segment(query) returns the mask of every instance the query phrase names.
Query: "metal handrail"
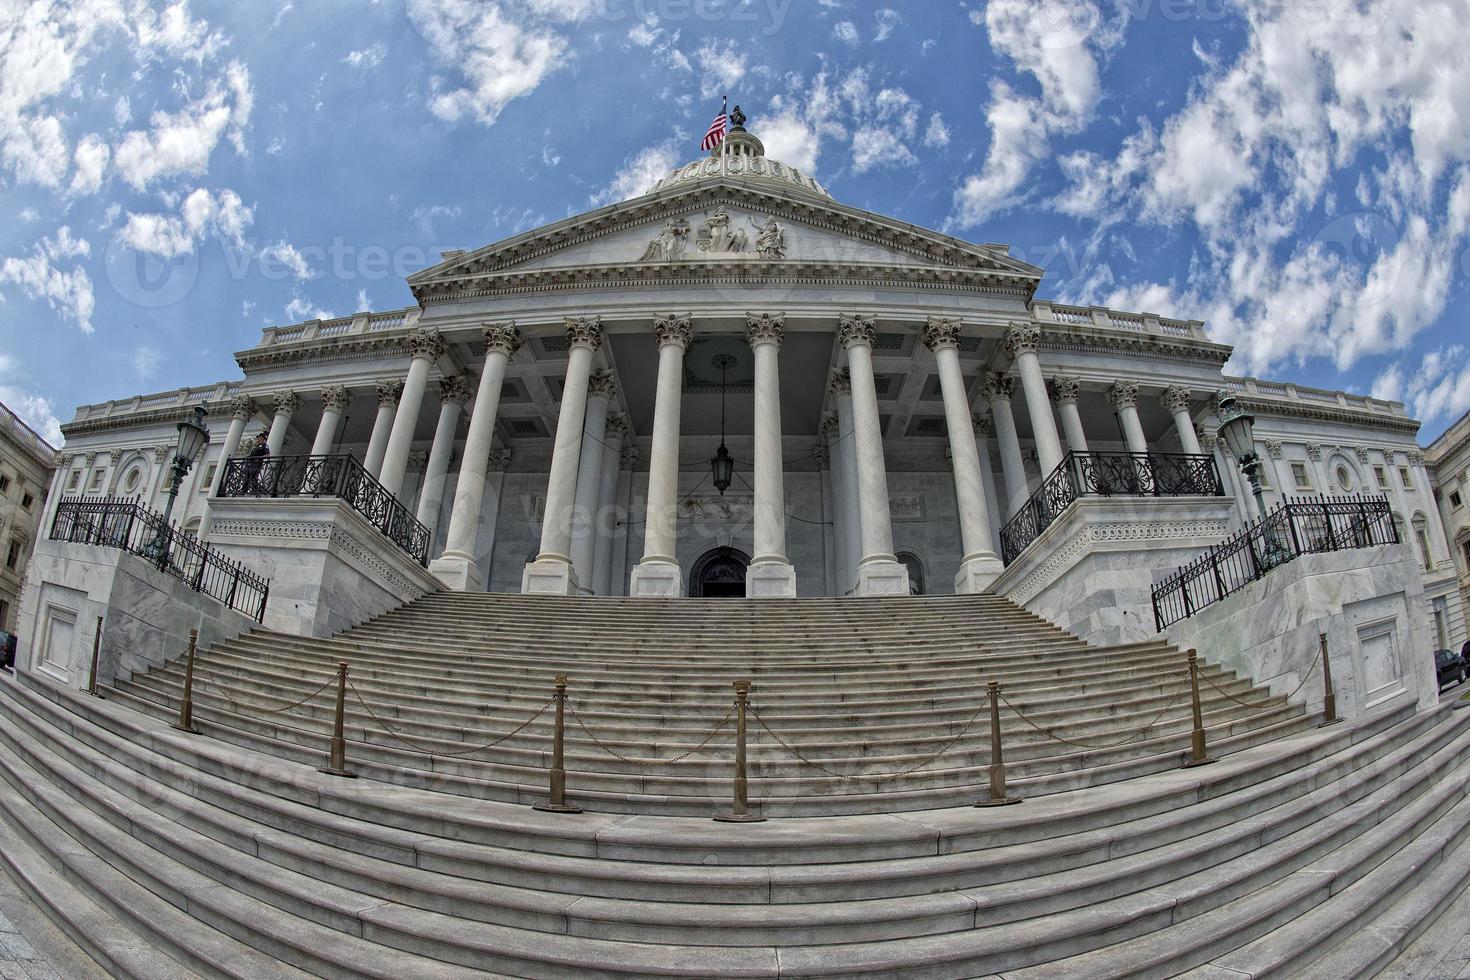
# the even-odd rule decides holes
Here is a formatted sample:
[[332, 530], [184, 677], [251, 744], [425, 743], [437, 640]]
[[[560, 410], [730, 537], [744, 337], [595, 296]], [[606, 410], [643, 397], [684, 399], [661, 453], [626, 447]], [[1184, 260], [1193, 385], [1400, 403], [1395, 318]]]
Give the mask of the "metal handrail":
[[234, 457], [226, 462], [217, 496], [224, 498], [259, 497], [281, 498], [306, 496], [331, 497], [343, 500], [388, 538], [422, 565], [427, 566], [431, 532], [395, 496], [388, 491], [351, 454]]
[[1273, 569], [1301, 555], [1400, 543], [1400, 539], [1387, 496], [1356, 495], [1349, 497], [1301, 497], [1284, 500], [1266, 514], [1164, 579], [1152, 591], [1156, 628], [1161, 631], [1256, 581]]
[[1224, 488], [1213, 457], [1209, 454], [1122, 453], [1117, 452], [1069, 452], [1001, 531], [1002, 558], [1008, 565], [1053, 523], [1067, 506], [1081, 496], [1224, 496]]

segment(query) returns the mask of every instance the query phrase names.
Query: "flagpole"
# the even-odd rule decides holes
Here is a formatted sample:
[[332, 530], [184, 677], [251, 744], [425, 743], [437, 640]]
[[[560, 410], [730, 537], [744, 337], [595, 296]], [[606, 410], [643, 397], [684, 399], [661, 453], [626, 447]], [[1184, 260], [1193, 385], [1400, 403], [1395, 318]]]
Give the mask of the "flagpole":
[[728, 175], [728, 157], [727, 153], [729, 129], [728, 108], [728, 95], [722, 97], [722, 113], [726, 118], [726, 132], [721, 142], [721, 173], [722, 177]]

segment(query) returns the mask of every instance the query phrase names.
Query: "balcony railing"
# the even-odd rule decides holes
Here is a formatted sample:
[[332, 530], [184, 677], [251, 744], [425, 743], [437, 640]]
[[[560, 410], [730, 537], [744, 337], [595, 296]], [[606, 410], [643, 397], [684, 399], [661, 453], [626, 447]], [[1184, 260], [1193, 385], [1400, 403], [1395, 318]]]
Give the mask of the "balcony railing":
[[403, 504], [372, 477], [355, 457], [346, 454], [316, 456], [299, 455], [258, 458], [246, 457], [229, 459], [222, 474], [218, 497], [332, 497], [343, 500], [394, 543], [422, 565], [427, 565], [430, 536], [428, 529], [416, 519]]
[[130, 499], [68, 497], [60, 500], [50, 532], [51, 540], [116, 548], [135, 554], [190, 585], [194, 590], [209, 595], [237, 611], [262, 622], [271, 582], [177, 529], [154, 512]]
[[1002, 558], [1008, 565], [1052, 524], [1069, 504], [1083, 496], [1224, 496], [1224, 489], [1212, 454], [1193, 454], [1075, 453], [1068, 454], [1045, 480], [1037, 491], [1001, 530]]
[[1159, 583], [1152, 591], [1157, 630], [1161, 631], [1237, 591], [1299, 555], [1399, 543], [1399, 534], [1386, 496], [1291, 498]]

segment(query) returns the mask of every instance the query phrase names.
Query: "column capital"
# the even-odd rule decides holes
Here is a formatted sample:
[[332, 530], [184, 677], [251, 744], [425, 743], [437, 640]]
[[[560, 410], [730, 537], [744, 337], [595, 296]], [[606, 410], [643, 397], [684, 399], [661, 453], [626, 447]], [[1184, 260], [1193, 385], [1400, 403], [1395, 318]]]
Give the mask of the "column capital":
[[1424, 460], [1423, 453], [1418, 450], [1410, 450], [1406, 452], [1407, 462], [1412, 466], [1418, 466], [1422, 465]]
[[[1369, 452], [1367, 448], [1363, 447], [1355, 447], [1354, 451], [1360, 463], [1367, 464], [1369, 461]], [[1279, 449], [1280, 443], [1277, 442], [1278, 451], [1275, 455], [1279, 455]], [[1268, 441], [1268, 449], [1270, 444]]]
[[825, 443], [820, 443], [813, 449], [813, 456], [817, 460], [819, 469], [824, 470], [830, 469], [830, 451], [829, 446]]
[[485, 346], [485, 354], [502, 353], [508, 358], [514, 355], [521, 345], [521, 337], [514, 321], [488, 323], [482, 327], [482, 336]]
[[1217, 434], [1213, 432], [1206, 432], [1200, 434], [1199, 438], [1203, 451], [1209, 454], [1213, 454], [1220, 440]]
[[876, 317], [864, 318], [857, 314], [839, 316], [838, 334], [844, 350], [860, 345], [872, 348], [876, 338]]
[[472, 394], [472, 388], [468, 377], [464, 375], [457, 375], [441, 379], [439, 386], [441, 403], [454, 403], [462, 408], [468, 401]]
[[620, 461], [620, 469], [630, 471], [634, 469], [639, 458], [639, 454], [638, 449], [634, 446], [627, 446], [622, 451]]
[[[1283, 454], [1282, 443], [1278, 440], [1267, 439], [1263, 441], [1265, 447], [1268, 455], [1274, 459], [1281, 459]], [[1362, 449], [1364, 456], [1366, 456], [1366, 451]]]
[[828, 447], [840, 439], [840, 425], [838, 420], [835, 415], [827, 415], [824, 419], [821, 426], [820, 432]]
[[231, 397], [227, 403], [228, 410], [232, 419], [248, 421], [254, 415], [255, 405], [253, 399], [242, 393]]
[[829, 380], [828, 390], [833, 395], [851, 394], [851, 378], [850, 373], [846, 368], [833, 372]]
[[413, 451], [408, 454], [407, 461], [407, 468], [412, 471], [419, 472], [423, 470], [427, 464], [429, 457], [429, 453], [422, 451]]
[[420, 329], [412, 332], [407, 339], [406, 345], [413, 359], [421, 358], [431, 361], [436, 361], [445, 353], [446, 345], [442, 337], [437, 330], [424, 330]]
[[73, 460], [73, 455], [66, 453], [57, 453], [54, 460], [55, 467], [59, 469], [64, 469], [70, 466]]
[[984, 384], [984, 392], [987, 400], [993, 402], [1001, 400], [1009, 400], [1013, 394], [1014, 386], [1014, 379], [995, 372], [987, 372]]
[[497, 470], [503, 470], [507, 468], [512, 458], [512, 450], [509, 448], [489, 449], [489, 451], [487, 458], [489, 468]]
[[590, 317], [568, 317], [563, 320], [569, 348], [584, 347], [595, 353], [601, 348], [603, 341], [603, 331], [599, 315]]
[[338, 384], [325, 387], [321, 392], [324, 410], [333, 410], [340, 413], [346, 410], [351, 398], [350, 394], [345, 385]]
[[1132, 407], [1136, 408], [1139, 386], [1135, 383], [1118, 381], [1109, 387], [1106, 393], [1107, 401], [1117, 410]]
[[692, 340], [692, 317], [689, 313], [681, 316], [671, 313], [664, 316], [655, 317], [654, 324], [657, 345], [660, 349], [666, 346], [675, 345], [686, 352]]
[[993, 432], [993, 419], [990, 415], [978, 414], [972, 415], [972, 423], [977, 437], [982, 438], [989, 438]]
[[1076, 378], [1062, 375], [1056, 375], [1051, 378], [1048, 386], [1051, 399], [1060, 404], [1076, 404], [1080, 394], [1080, 384]]
[[[154, 458], [156, 463], [161, 463], [165, 462], [173, 451], [174, 447], [169, 445], [159, 445], [154, 447]], [[97, 454], [95, 453], [89, 453], [87, 459], [88, 465], [91, 465]]]
[[933, 353], [941, 349], [958, 349], [962, 323], [958, 318], [930, 316], [922, 333], [923, 344]]
[[290, 417], [300, 406], [300, 398], [295, 392], [290, 390], [275, 393], [272, 397], [275, 414]]
[[380, 406], [386, 405], [395, 406], [399, 403], [404, 387], [403, 380], [378, 383], [376, 387], [376, 397]]
[[[94, 465], [98, 455], [98, 451], [88, 451], [83, 455], [84, 466], [89, 467]], [[166, 453], [168, 447], [157, 447]], [[160, 462], [162, 458], [160, 455]]]
[[631, 425], [627, 417], [622, 414], [612, 414], [606, 420], [604, 433], [607, 446], [615, 450], [620, 449], [623, 443], [631, 434]]
[[601, 370], [592, 372], [589, 378], [587, 398], [601, 398], [609, 401], [614, 395], [616, 388], [615, 378], [611, 371]]
[[1006, 351], [1013, 360], [1024, 353], [1037, 353], [1039, 349], [1041, 334], [1040, 328], [1032, 324], [1020, 322], [1014, 322], [1005, 332], [1003, 341]]
[[127, 452], [122, 449], [114, 449], [109, 451], [109, 460], [111, 465], [116, 466], [121, 463]]
[[772, 344], [780, 348], [784, 335], [784, 314], [755, 314], [747, 313], [747, 340], [752, 349], [762, 344]]
[[1177, 385], [1166, 388], [1161, 397], [1162, 404], [1172, 415], [1181, 412], [1189, 412], [1191, 407], [1192, 393], [1188, 388]]
[[1322, 457], [1322, 446], [1318, 443], [1307, 443], [1305, 446], [1306, 452], [1309, 458], [1314, 461], [1320, 461]]

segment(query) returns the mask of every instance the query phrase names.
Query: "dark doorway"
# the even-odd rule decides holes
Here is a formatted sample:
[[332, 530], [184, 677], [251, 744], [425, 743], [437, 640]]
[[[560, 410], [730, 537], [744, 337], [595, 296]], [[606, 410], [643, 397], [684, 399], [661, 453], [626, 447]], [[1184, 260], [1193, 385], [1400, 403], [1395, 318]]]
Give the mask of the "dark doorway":
[[723, 547], [712, 550], [697, 560], [691, 572], [690, 593], [692, 597], [717, 598], [742, 598], [746, 596], [746, 575], [749, 559], [744, 553], [732, 548]]

